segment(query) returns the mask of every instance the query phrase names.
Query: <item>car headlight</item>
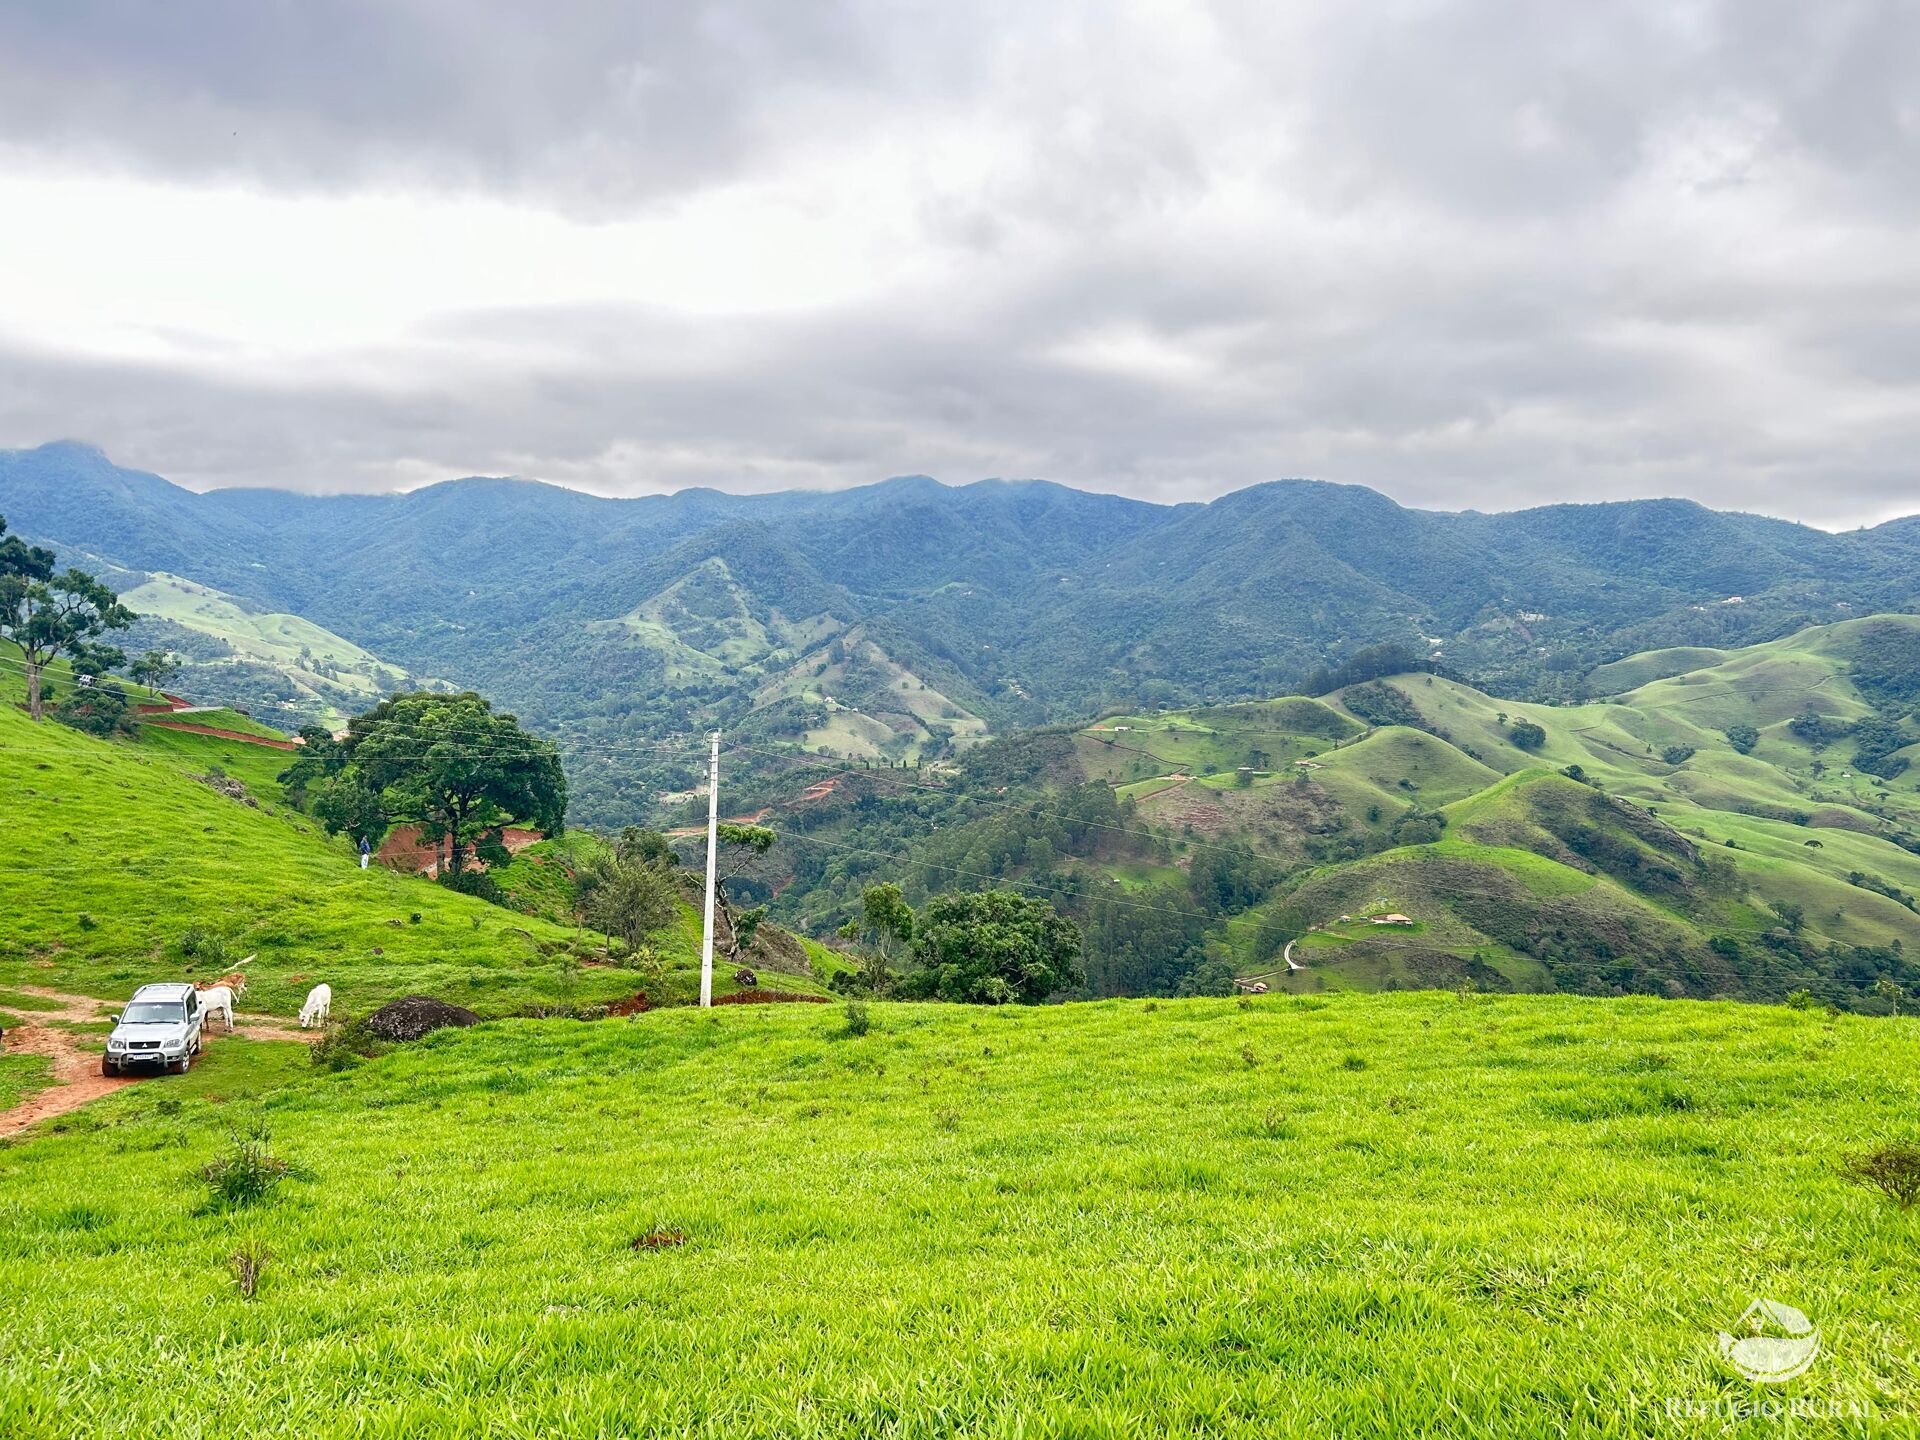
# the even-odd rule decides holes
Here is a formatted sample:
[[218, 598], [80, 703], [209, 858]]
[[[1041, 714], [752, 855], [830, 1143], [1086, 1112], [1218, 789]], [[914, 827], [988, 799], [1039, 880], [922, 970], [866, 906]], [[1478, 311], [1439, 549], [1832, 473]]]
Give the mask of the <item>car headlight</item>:
[[108, 1049], [114, 1051], [124, 1050], [127, 1043], [117, 1038], [110, 1038], [108, 1045]]

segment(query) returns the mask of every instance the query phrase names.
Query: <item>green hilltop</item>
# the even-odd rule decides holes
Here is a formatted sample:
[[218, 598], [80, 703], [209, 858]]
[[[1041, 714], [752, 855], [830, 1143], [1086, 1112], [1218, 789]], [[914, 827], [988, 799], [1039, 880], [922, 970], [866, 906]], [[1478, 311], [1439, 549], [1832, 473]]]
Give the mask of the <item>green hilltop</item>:
[[[1920, 616], [1849, 619], [1750, 647], [1637, 655], [1599, 668], [1582, 703], [1546, 704], [1497, 698], [1440, 673], [1381, 674], [1320, 696], [1108, 715], [1085, 727], [1017, 735], [973, 751], [942, 773], [843, 773], [823, 800], [819, 770], [797, 769], [784, 790], [759, 791], [796, 837], [775, 911], [811, 929], [835, 925], [866, 880], [904, 877], [911, 892], [1011, 883], [1054, 898], [1088, 928], [1092, 993], [1225, 989], [1234, 976], [1293, 992], [1440, 986], [1783, 999], [1803, 990], [1828, 1003], [1885, 1011], [1920, 980], [1920, 766], [1913, 703], [1920, 698]], [[1413, 923], [1375, 926], [1368, 917], [1398, 912]]]

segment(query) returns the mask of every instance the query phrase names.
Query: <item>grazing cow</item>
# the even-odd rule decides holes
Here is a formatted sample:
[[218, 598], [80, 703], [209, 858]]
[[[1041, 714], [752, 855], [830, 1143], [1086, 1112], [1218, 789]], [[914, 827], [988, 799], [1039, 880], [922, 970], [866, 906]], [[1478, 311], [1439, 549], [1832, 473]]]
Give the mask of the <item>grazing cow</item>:
[[223, 1017], [227, 1031], [231, 1032], [234, 1026], [233, 1009], [233, 991], [221, 984], [201, 992], [200, 998], [203, 1015], [209, 1022], [216, 1013]]
[[330, 1019], [331, 991], [329, 984], [322, 983], [313, 987], [306, 999], [299, 1016], [301, 1028], [324, 1028]]

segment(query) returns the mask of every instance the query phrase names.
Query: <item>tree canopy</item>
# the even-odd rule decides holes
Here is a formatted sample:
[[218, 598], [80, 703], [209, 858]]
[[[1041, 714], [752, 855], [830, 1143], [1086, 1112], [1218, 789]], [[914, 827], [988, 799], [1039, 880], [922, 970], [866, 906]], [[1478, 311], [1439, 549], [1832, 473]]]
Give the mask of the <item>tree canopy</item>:
[[[610, 936], [619, 936], [626, 944], [629, 958], [640, 956], [647, 937], [671, 923], [678, 911], [677, 892], [668, 872], [673, 862], [671, 848], [632, 845], [624, 835], [621, 843], [596, 857], [576, 875], [576, 894], [581, 916], [589, 924]], [[628, 835], [652, 833], [630, 829]]]
[[1513, 724], [1509, 732], [1509, 739], [1518, 747], [1529, 750], [1537, 750], [1546, 744], [1547, 733], [1543, 727], [1531, 720], [1520, 720]]
[[476, 693], [415, 692], [391, 697], [350, 722], [345, 737], [337, 742], [318, 729], [302, 731], [306, 750], [281, 776], [293, 797], [304, 800], [330, 831], [375, 841], [394, 823], [417, 823], [425, 839], [447, 845], [449, 871], [458, 876], [464, 869], [468, 848], [490, 863], [506, 858], [501, 833], [509, 825], [532, 827], [550, 835], [563, 833], [568, 787], [555, 746], [525, 731], [513, 715], [494, 713], [490, 702]]
[[1046, 901], [1007, 890], [938, 895], [926, 904], [917, 921], [912, 953], [922, 968], [903, 983], [902, 992], [910, 996], [973, 1003], [1036, 1003], [1055, 993], [1084, 983], [1081, 930]]
[[19, 646], [25, 670], [30, 718], [37, 721], [44, 717], [43, 668], [62, 653], [72, 657], [77, 671], [95, 677], [124, 663], [123, 653], [96, 640], [107, 631], [130, 627], [136, 618], [111, 590], [88, 573], [74, 568], [55, 572], [55, 553], [6, 535], [6, 521], [0, 516], [0, 635]]

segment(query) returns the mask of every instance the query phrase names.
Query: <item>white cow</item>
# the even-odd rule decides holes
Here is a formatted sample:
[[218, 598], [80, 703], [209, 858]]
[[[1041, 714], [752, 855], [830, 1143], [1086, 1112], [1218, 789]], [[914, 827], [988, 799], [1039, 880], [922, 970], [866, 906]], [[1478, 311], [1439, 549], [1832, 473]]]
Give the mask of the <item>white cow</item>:
[[321, 983], [312, 988], [300, 1012], [300, 1024], [302, 1028], [324, 1028], [329, 1021], [332, 995], [329, 984]]
[[233, 1006], [234, 997], [232, 990], [223, 984], [200, 992], [200, 1001], [205, 1024], [217, 1013], [224, 1019], [226, 1029], [230, 1033], [234, 1027]]

